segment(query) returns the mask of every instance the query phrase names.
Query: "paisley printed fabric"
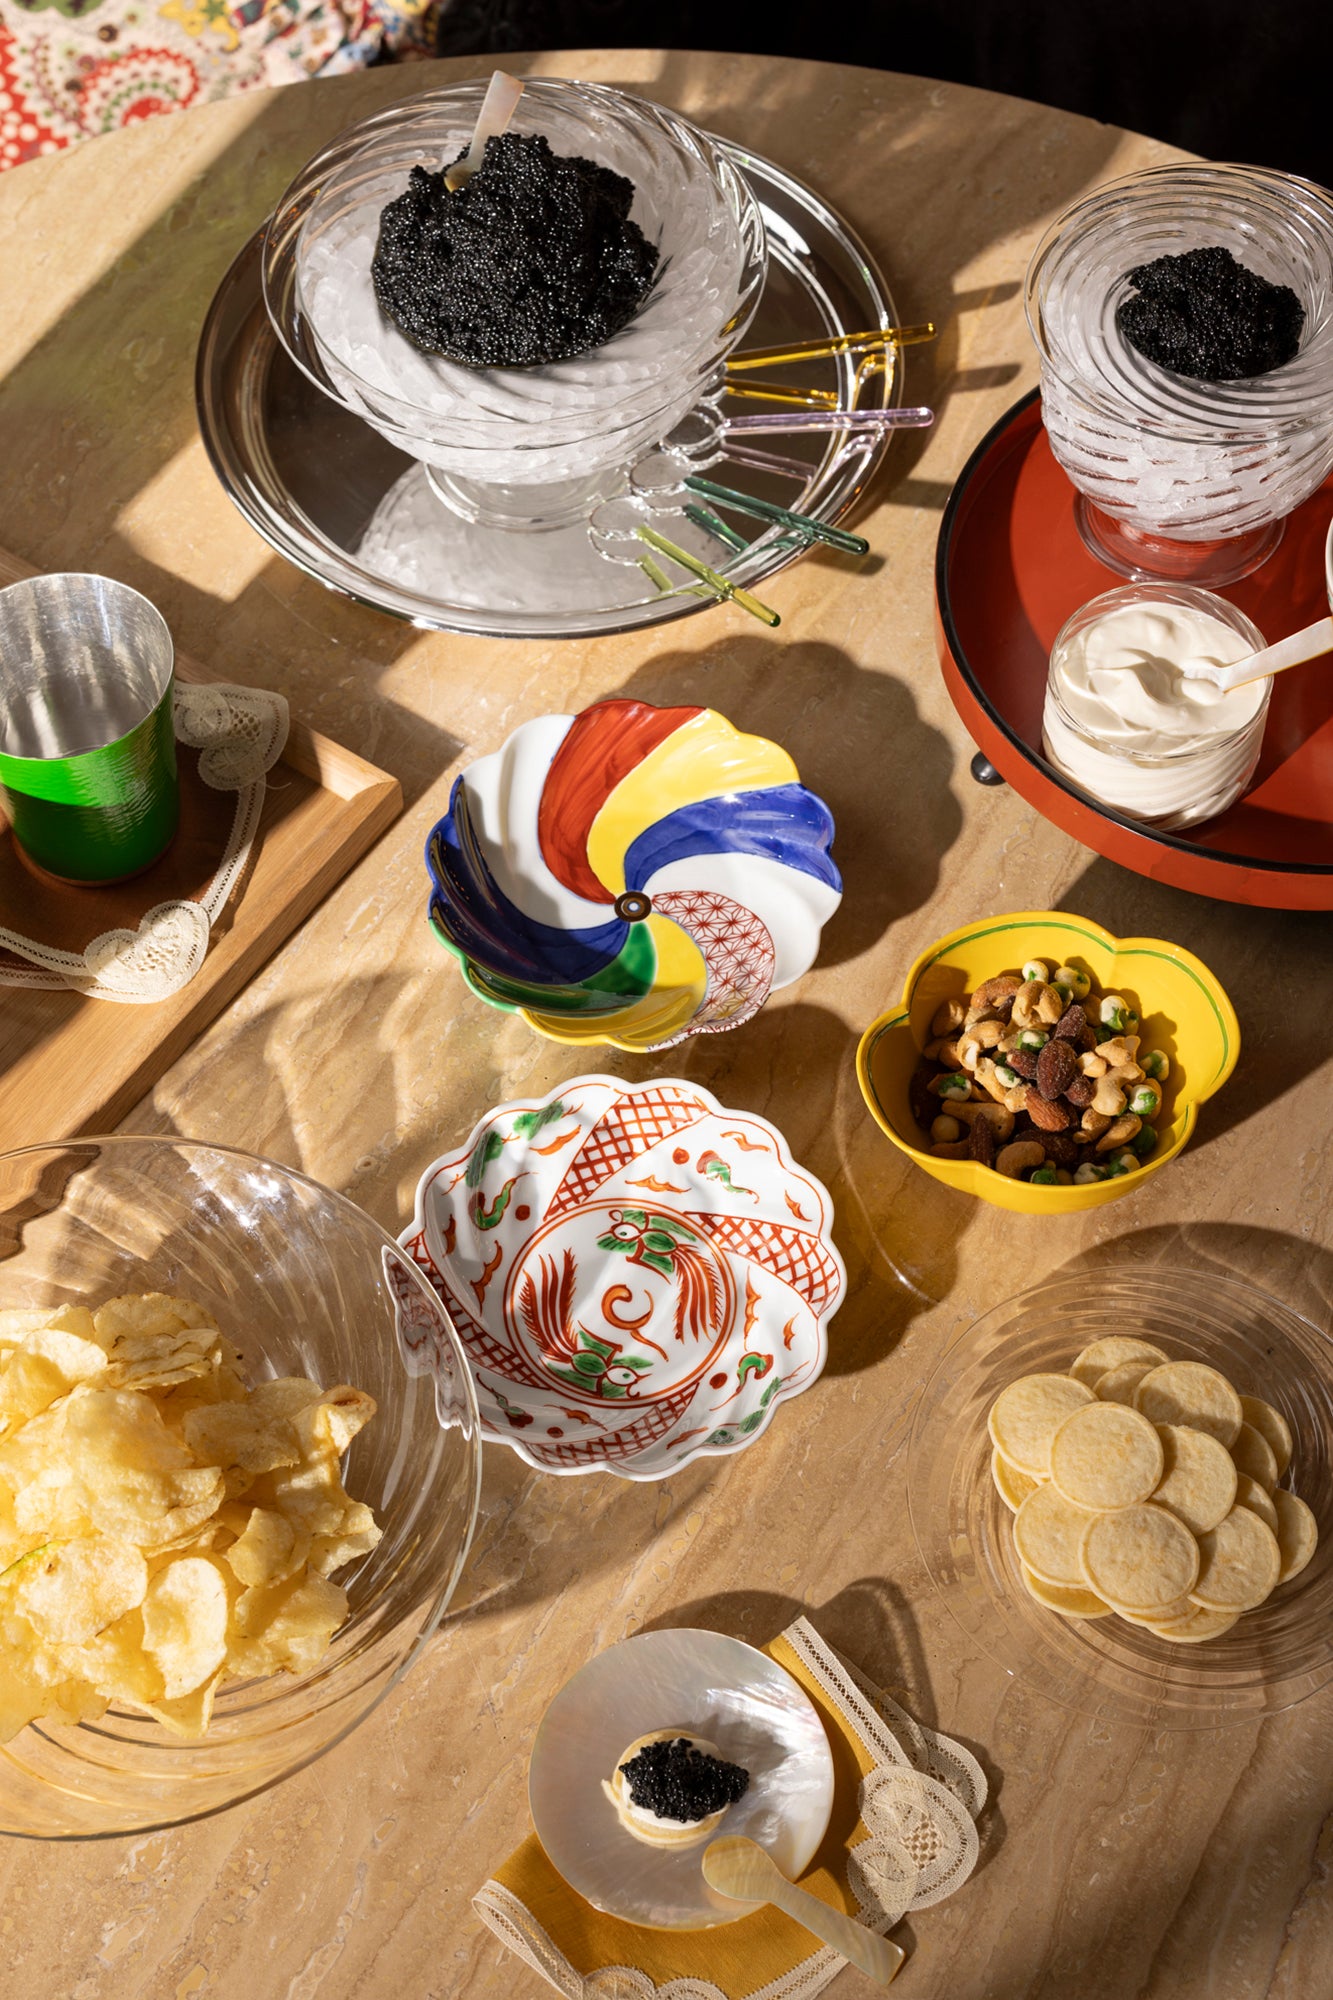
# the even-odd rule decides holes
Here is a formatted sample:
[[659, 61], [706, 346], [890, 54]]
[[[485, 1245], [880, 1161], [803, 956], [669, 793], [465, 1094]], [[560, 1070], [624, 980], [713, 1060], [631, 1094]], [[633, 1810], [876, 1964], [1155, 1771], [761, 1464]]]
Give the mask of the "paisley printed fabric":
[[384, 52], [408, 58], [434, 55], [441, 0], [0, 0], [0, 170], [157, 115], [245, 91], [363, 67]]

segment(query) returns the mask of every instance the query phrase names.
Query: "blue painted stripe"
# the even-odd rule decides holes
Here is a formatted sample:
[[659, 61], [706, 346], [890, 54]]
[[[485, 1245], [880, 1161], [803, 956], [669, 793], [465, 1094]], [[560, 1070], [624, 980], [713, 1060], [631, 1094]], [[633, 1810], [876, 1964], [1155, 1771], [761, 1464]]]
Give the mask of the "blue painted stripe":
[[640, 891], [660, 869], [681, 859], [708, 854], [755, 854], [817, 878], [835, 892], [842, 891], [841, 877], [828, 851], [835, 830], [832, 816], [824, 802], [803, 786], [790, 784], [712, 798], [674, 811], [636, 837], [625, 855], [626, 887]]

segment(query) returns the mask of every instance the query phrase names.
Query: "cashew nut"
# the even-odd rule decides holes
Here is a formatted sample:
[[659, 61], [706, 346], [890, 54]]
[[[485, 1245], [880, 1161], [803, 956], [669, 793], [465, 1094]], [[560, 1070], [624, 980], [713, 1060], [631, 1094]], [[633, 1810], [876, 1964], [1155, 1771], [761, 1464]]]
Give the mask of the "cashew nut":
[[1142, 1121], [1135, 1114], [1127, 1113], [1119, 1118], [1097, 1139], [1096, 1148], [1098, 1153], [1109, 1152], [1115, 1147], [1125, 1145], [1135, 1137], [1140, 1129]]
[[969, 1021], [1007, 1018], [1011, 1001], [1022, 983], [1014, 974], [1001, 974], [983, 982], [972, 994], [967, 1016]]
[[1001, 1104], [986, 1100], [956, 1105], [954, 1115], [970, 1128], [979, 1120], [990, 1123], [994, 1129], [997, 1141], [1003, 1142], [1011, 1136], [1014, 1125], [1014, 1115]]
[[940, 1144], [957, 1142], [962, 1135], [962, 1126], [956, 1118], [946, 1114], [941, 1114], [932, 1121], [930, 1128], [930, 1135], [933, 1142]]
[[997, 1020], [983, 1020], [966, 1027], [956, 1040], [961, 1065], [965, 1070], [974, 1071], [979, 1057], [982, 1052], [995, 1046], [1001, 1038], [1004, 1024]]
[[1090, 1108], [1099, 1114], [1117, 1117], [1124, 1111], [1126, 1100], [1124, 1091], [1116, 1080], [1108, 1075], [1098, 1080], [1098, 1087]]
[[1011, 1022], [1014, 1027], [1020, 1029], [1037, 1025], [1039, 1018], [1037, 1010], [1039, 998], [1047, 989], [1042, 980], [1033, 980], [1025, 983], [1015, 995], [1011, 1015]]
[[1036, 1141], [1021, 1139], [1008, 1144], [998, 1153], [995, 1163], [995, 1170], [1007, 1177], [1018, 1178], [1027, 1170], [1044, 1164], [1046, 1155], [1043, 1147]]
[[964, 1023], [968, 1011], [966, 999], [954, 998], [943, 1001], [937, 1009], [931, 1021], [931, 1033], [933, 1037], [940, 1038], [947, 1037]]
[[957, 1039], [947, 1039], [941, 1042], [937, 1059], [951, 1069], [956, 1070], [962, 1067], [960, 1052]]
[[1109, 1115], [1098, 1112], [1091, 1106], [1084, 1110], [1079, 1129], [1080, 1135], [1085, 1139], [1094, 1139], [1108, 1129], [1113, 1121]]
[[1054, 985], [1047, 985], [1037, 997], [1036, 1006], [1037, 1016], [1040, 1021], [1048, 1025], [1053, 1025], [1059, 1022], [1065, 1010], [1065, 998]]
[[1098, 1051], [1084, 1051], [1079, 1058], [1080, 1069], [1085, 1076], [1096, 1078], [1106, 1075], [1108, 1070], [1108, 1064], [1104, 1056]]
[[995, 1102], [1002, 1104], [1006, 1102], [1007, 1088], [1000, 1080], [997, 1074], [997, 1065], [989, 1055], [981, 1055], [973, 1073], [976, 1082]]

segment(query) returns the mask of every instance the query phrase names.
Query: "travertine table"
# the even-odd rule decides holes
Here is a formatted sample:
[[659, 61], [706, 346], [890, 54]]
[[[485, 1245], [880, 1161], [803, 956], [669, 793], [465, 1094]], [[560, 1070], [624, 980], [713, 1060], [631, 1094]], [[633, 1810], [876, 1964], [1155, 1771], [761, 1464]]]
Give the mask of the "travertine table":
[[[181, 1832], [75, 1848], [0, 1847], [0, 1991], [34, 2000], [438, 2000], [461, 1995], [527, 2000], [544, 1989], [473, 1920], [469, 1894], [526, 1828], [525, 1765], [536, 1717], [588, 1654], [647, 1624], [703, 1622], [761, 1641], [804, 1606], [832, 1640], [980, 1752], [996, 1780], [982, 1869], [961, 1895], [914, 1920], [901, 1992], [938, 2000], [1317, 2000], [1333, 1991], [1333, 1697], [1256, 1728], [1193, 1737], [1100, 1729], [1040, 1702], [969, 1651], [930, 1595], [904, 1517], [904, 1445], [916, 1384], [967, 1317], [1046, 1274], [1165, 1259], [1252, 1276], [1327, 1323], [1333, 1306], [1333, 1148], [1329, 1090], [1333, 957], [1330, 921], [1232, 909], [1152, 886], [1077, 848], [1004, 791], [980, 790], [933, 660], [930, 567], [940, 508], [967, 451], [1035, 375], [1018, 292], [1029, 246], [1052, 213], [1101, 178], [1169, 156], [1159, 145], [1043, 108], [889, 74], [715, 55], [582, 53], [518, 59], [519, 68], [617, 82], [662, 99], [814, 180], [870, 240], [908, 320], [937, 319], [943, 337], [909, 356], [910, 399], [937, 405], [935, 430], [897, 442], [867, 527], [876, 563], [809, 558], [770, 586], [784, 624], [773, 638], [725, 608], [631, 639], [529, 646], [423, 635], [330, 595], [275, 558], [233, 511], [210, 473], [194, 424], [191, 378], [196, 333], [214, 284], [296, 166], [343, 123], [469, 65], [392, 69], [190, 111], [0, 177], [0, 542], [42, 566], [106, 569], [154, 597], [184, 647], [225, 676], [281, 687], [312, 722], [398, 773], [409, 803], [402, 821], [129, 1120], [135, 1127], [227, 1141], [298, 1164], [396, 1227], [421, 1168], [497, 1100], [542, 1091], [586, 1065], [470, 999], [423, 923], [422, 843], [462, 759], [494, 748], [522, 718], [617, 693], [714, 704], [741, 725], [784, 740], [834, 812], [848, 895], [813, 973], [741, 1031], [638, 1062], [609, 1051], [602, 1066], [632, 1076], [678, 1071], [783, 1126], [796, 1156], [832, 1185], [851, 1283], [825, 1375], [754, 1450], [654, 1486], [536, 1477], [498, 1445], [487, 1449], [481, 1524], [456, 1611], [416, 1672], [348, 1744], [266, 1798]], [[924, 941], [980, 912], [1059, 905], [1191, 946], [1234, 994], [1246, 1038], [1240, 1068], [1183, 1159], [1133, 1200], [1042, 1227], [951, 1195], [904, 1165], [864, 1114], [851, 1065], [856, 1038]], [[872, 1991], [848, 1971], [838, 1996]]]

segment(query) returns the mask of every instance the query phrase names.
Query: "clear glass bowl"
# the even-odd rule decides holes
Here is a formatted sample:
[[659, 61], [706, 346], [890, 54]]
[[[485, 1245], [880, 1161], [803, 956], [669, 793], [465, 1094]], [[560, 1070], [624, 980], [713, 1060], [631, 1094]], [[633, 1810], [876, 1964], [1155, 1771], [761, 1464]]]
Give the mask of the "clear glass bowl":
[[[1333, 464], [1333, 196], [1306, 180], [1257, 167], [1201, 164], [1153, 168], [1106, 184], [1059, 216], [1034, 251], [1025, 282], [1028, 323], [1041, 358], [1042, 414], [1053, 452], [1079, 492], [1077, 523], [1091, 553], [1121, 574], [1221, 585], [1255, 570], [1278, 544], [1284, 518], [1319, 486]], [[1129, 270], [1156, 257], [1221, 244], [1258, 275], [1293, 288], [1306, 309], [1300, 350], [1290, 364], [1255, 378], [1209, 384], [1174, 374], [1147, 361], [1120, 337], [1115, 309], [1130, 292]]]
[[[968, 1327], [942, 1355], [914, 1411], [907, 1460], [908, 1506], [916, 1543], [934, 1586], [966, 1635], [1010, 1674], [1045, 1697], [1090, 1717], [1127, 1720], [1161, 1729], [1207, 1728], [1257, 1720], [1305, 1699], [1333, 1681], [1333, 1363], [1327, 1335], [1274, 1298], [1226, 1274], [1150, 1268], [1141, 1272], [1089, 1272], [1035, 1286], [998, 1306]], [[1008, 1513], [989, 1476], [988, 1408], [1002, 1387], [1024, 1372], [1065, 1372], [1083, 1346], [1110, 1331], [1150, 1339], [1175, 1359], [1198, 1359], [1222, 1370], [1241, 1392], [1261, 1396], [1283, 1412], [1294, 1435], [1293, 1463], [1284, 1479], [1315, 1512], [1321, 1540], [1309, 1567], [1219, 1638], [1189, 1647], [1173, 1645], [1122, 1619], [1066, 1620], [1033, 1601], [1020, 1578]]]
[[511, 130], [545, 135], [556, 152], [586, 156], [631, 179], [636, 189], [632, 217], [661, 254], [652, 289], [627, 325], [603, 346], [573, 360], [530, 368], [470, 368], [422, 354], [387, 320], [375, 297], [370, 272], [382, 207], [402, 192], [414, 164], [437, 170], [466, 148], [485, 88], [480, 81], [425, 94], [346, 131], [308, 163], [283, 196], [266, 229], [263, 290], [273, 326], [293, 359], [323, 389], [401, 450], [429, 466], [439, 496], [465, 519], [498, 526], [549, 528], [583, 518], [622, 483], [626, 469], [674, 426], [711, 386], [758, 304], [767, 264], [760, 207], [734, 161], [706, 135], [669, 110], [604, 86], [538, 79], [526, 83]]
[[1125, 606], [1174, 604], [1215, 617], [1239, 635], [1248, 651], [1260, 651], [1267, 642], [1252, 621], [1228, 600], [1191, 586], [1155, 584], [1125, 585], [1086, 602], [1064, 623], [1052, 646], [1043, 715], [1042, 752], [1059, 772], [1095, 800], [1163, 831], [1176, 831], [1204, 822], [1227, 810], [1245, 792], [1259, 760], [1272, 687], [1271, 679], [1264, 683], [1261, 701], [1252, 719], [1230, 734], [1186, 742], [1164, 755], [1133, 751], [1090, 733], [1061, 703], [1056, 668], [1068, 644], [1099, 619]]
[[347, 1381], [375, 1395], [378, 1414], [353, 1442], [343, 1469], [348, 1491], [374, 1508], [384, 1536], [372, 1553], [336, 1573], [350, 1600], [350, 1615], [318, 1667], [299, 1677], [285, 1674], [223, 1686], [206, 1737], [182, 1742], [144, 1714], [113, 1706], [97, 1724], [32, 1724], [0, 1750], [0, 1832], [31, 1837], [80, 1838], [148, 1831], [200, 1817], [253, 1795], [307, 1765], [354, 1729], [418, 1657], [450, 1601], [471, 1541], [479, 1489], [480, 1447], [475, 1400], [466, 1362], [440, 1303], [390, 1237], [350, 1202], [290, 1169], [243, 1153], [172, 1138], [123, 1136], [30, 1148], [0, 1157], [0, 1304], [90, 1303], [122, 1292], [162, 1289], [199, 1299], [241, 1351], [253, 1378], [304, 1373], [326, 1386]]

